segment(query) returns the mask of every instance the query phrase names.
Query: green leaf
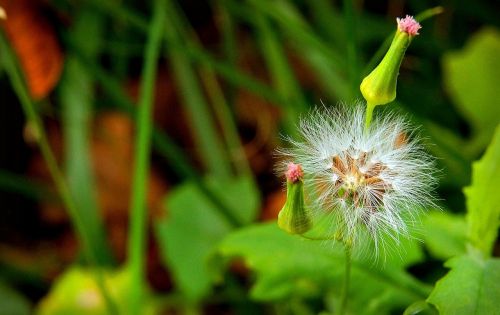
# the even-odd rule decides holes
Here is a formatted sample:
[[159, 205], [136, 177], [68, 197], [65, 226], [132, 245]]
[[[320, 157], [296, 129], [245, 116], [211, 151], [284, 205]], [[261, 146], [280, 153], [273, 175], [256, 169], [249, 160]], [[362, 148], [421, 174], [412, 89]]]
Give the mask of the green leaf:
[[[94, 269], [88, 269], [75, 266], [68, 269], [56, 279], [48, 295], [41, 300], [36, 309], [35, 315], [108, 315], [109, 313], [104, 299], [96, 283], [96, 273], [99, 272]], [[121, 270], [103, 272], [102, 274], [111, 297], [117, 306], [119, 314], [126, 315], [132, 314], [128, 306], [128, 302], [132, 283], [130, 273], [128, 269], [119, 269]], [[146, 291], [145, 301], [137, 315], [150, 315], [157, 314], [159, 309], [159, 303], [151, 293]]]
[[467, 198], [467, 213], [466, 218], [468, 226], [467, 235], [471, 244], [467, 255], [456, 256], [444, 264], [452, 270], [438, 282], [428, 301], [436, 306], [441, 314], [500, 314], [497, 304], [497, 300], [500, 296], [500, 259], [490, 259], [492, 247], [496, 239], [499, 225], [500, 213], [500, 196], [497, 191], [498, 182], [497, 178], [500, 174], [500, 125], [496, 130], [493, 140], [482, 159], [473, 165], [472, 185], [465, 189], [465, 194]]
[[439, 259], [446, 260], [454, 256], [465, 253], [466, 235], [467, 226], [464, 217], [446, 212], [433, 211], [426, 216], [423, 225], [424, 229], [423, 236], [425, 245], [428, 249], [432, 256]]
[[500, 125], [496, 130], [493, 140], [481, 160], [473, 164], [472, 185], [464, 189], [467, 200], [467, 210], [468, 236], [473, 246], [477, 248], [487, 257], [491, 256], [491, 251], [497, 236], [500, 219], [500, 196], [498, 189], [500, 182]]
[[109, 265], [113, 260], [105, 237], [105, 233], [96, 196], [95, 178], [92, 169], [90, 142], [92, 113], [93, 91], [91, 78], [85, 68], [71, 53], [66, 58], [65, 72], [59, 88], [59, 96], [62, 112], [62, 123], [64, 135], [65, 170], [68, 186], [75, 201], [77, 209], [81, 212], [82, 221], [89, 233], [94, 248], [96, 259], [100, 263]]
[[476, 148], [480, 149], [487, 144], [495, 128], [499, 121], [500, 113], [500, 105], [497, 91], [498, 81], [498, 74], [500, 71], [500, 60], [498, 56], [500, 52], [500, 33], [496, 30], [491, 28], [487, 28], [480, 31], [472, 37], [465, 48], [461, 51], [446, 54], [443, 59], [444, 73], [444, 80], [447, 89], [454, 102], [465, 118], [469, 120], [473, 128], [474, 134], [478, 143]]
[[[214, 248], [223, 237], [231, 230], [231, 226], [210, 201], [192, 182], [182, 185], [168, 196], [166, 200], [166, 209], [168, 209], [168, 217], [158, 222], [156, 226], [156, 233], [162, 252], [162, 256], [172, 272], [175, 281], [179, 289], [192, 301], [197, 301], [209, 293], [212, 277], [208, 263], [208, 259]], [[212, 190], [243, 222], [248, 223], [255, 219], [259, 203], [258, 193], [254, 188], [250, 179], [243, 177], [242, 178], [223, 181], [209, 181], [208, 185]]]
[[418, 301], [414, 303], [407, 308], [405, 310], [403, 314], [404, 315], [438, 315], [437, 310], [430, 304], [427, 301], [423, 300], [422, 301]]
[[447, 262], [446, 266], [451, 268], [451, 271], [442, 279], [438, 283], [428, 299], [428, 301], [436, 306], [440, 314], [467, 315], [478, 314], [500, 314], [498, 306], [498, 300], [500, 296], [500, 259], [489, 259], [483, 260], [480, 255], [463, 255], [454, 258]]
[[4, 283], [0, 281], [0, 315], [27, 315], [31, 314], [30, 308], [31, 308], [29, 301], [23, 296], [19, 293], [15, 291]]
[[[242, 257], [246, 263], [256, 273], [256, 281], [251, 290], [251, 297], [260, 301], [272, 301], [277, 300], [320, 296], [329, 289], [337, 299], [339, 295], [344, 267], [344, 254], [342, 248], [337, 244], [306, 240], [297, 236], [292, 236], [280, 230], [274, 222], [269, 224], [262, 224], [244, 228], [229, 235], [219, 246], [219, 251], [224, 258]], [[353, 314], [384, 314], [396, 309], [402, 309], [413, 302], [424, 299], [429, 289], [417, 281], [396, 265], [391, 264], [379, 269], [374, 261], [362, 261], [358, 259], [354, 261], [351, 284], [349, 295], [349, 307]]]

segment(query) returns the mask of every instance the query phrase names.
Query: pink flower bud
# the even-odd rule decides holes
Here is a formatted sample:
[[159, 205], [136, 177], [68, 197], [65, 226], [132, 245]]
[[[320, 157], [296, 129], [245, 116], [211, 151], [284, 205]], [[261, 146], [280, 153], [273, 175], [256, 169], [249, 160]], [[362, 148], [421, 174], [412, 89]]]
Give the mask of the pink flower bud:
[[399, 31], [407, 33], [410, 36], [414, 36], [419, 34], [417, 30], [421, 29], [421, 25], [411, 16], [407, 14], [405, 18], [397, 18], [397, 22]]
[[298, 180], [302, 180], [303, 176], [303, 172], [302, 168], [300, 164], [296, 164], [292, 162], [290, 162], [287, 167], [287, 170], [285, 174], [288, 181], [292, 182], [293, 183], [297, 182]]

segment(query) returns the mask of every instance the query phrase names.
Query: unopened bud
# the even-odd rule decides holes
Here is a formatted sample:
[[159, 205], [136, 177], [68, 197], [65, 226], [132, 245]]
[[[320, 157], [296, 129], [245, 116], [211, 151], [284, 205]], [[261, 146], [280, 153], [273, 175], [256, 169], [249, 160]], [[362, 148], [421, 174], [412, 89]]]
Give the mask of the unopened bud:
[[7, 17], [6, 11], [0, 6], [0, 19], [1, 19], [5, 20]]
[[380, 63], [362, 82], [360, 88], [362, 94], [369, 106], [383, 105], [393, 101], [396, 97], [397, 78], [399, 73], [400, 66], [407, 48], [414, 36], [418, 35], [418, 31], [421, 27], [419, 23], [412, 17], [407, 15], [404, 19], [397, 18], [398, 28], [388, 51]]
[[278, 216], [278, 226], [282, 229], [291, 234], [301, 234], [307, 232], [311, 227], [311, 222], [308, 211], [305, 207], [303, 187], [303, 171], [300, 165], [292, 163], [289, 163], [286, 173], [287, 181], [287, 199], [284, 206]]

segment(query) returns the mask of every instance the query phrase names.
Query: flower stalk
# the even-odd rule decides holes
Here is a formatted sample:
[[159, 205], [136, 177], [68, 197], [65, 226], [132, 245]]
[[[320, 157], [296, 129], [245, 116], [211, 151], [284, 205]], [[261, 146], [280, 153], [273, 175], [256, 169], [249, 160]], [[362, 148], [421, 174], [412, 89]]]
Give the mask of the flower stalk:
[[348, 244], [344, 244], [345, 256], [345, 267], [343, 285], [341, 295], [339, 313], [341, 315], [343, 315], [347, 313], [348, 294], [350, 283], [350, 279], [352, 260], [351, 250], [349, 245]]

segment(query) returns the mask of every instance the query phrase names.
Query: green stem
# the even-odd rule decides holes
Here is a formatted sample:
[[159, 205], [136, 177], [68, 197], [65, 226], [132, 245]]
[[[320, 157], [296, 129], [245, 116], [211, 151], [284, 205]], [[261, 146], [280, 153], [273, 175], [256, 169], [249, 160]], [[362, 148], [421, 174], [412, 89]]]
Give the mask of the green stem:
[[339, 236], [335, 235], [322, 237], [312, 236], [305, 234], [300, 234], [300, 236], [304, 238], [304, 239], [316, 241], [331, 240], [341, 241], [341, 237], [340, 239]]
[[86, 227], [81, 215], [77, 208], [68, 186], [60, 169], [57, 164], [56, 159], [51, 149], [40, 117], [30, 96], [21, 73], [18, 68], [16, 60], [2, 33], [0, 35], [0, 51], [4, 54], [3, 61], [7, 73], [8, 73], [12, 86], [18, 97], [27, 120], [33, 127], [37, 136], [37, 142], [43, 158], [46, 164], [53, 181], [64, 205], [76, 230], [79, 241], [82, 245], [83, 251], [86, 259], [91, 266], [95, 267], [95, 280], [100, 291], [107, 306], [109, 314], [118, 314], [118, 310], [111, 297], [105, 283], [103, 274], [97, 263], [97, 255], [95, 251], [95, 246], [92, 242], [92, 237]]
[[341, 295], [340, 306], [340, 310], [339, 314], [342, 315], [346, 314], [347, 309], [348, 295], [349, 288], [350, 282], [350, 277], [352, 261], [351, 256], [351, 251], [350, 247], [346, 244], [344, 244], [345, 254], [346, 259], [345, 264], [345, 269], [343, 285]]
[[148, 182], [153, 125], [152, 120], [153, 95], [154, 91], [158, 57], [160, 53], [162, 33], [166, 19], [166, 4], [164, 0], [155, 0], [153, 10], [153, 15], [148, 34], [141, 82], [136, 125], [137, 131], [135, 150], [135, 160], [130, 211], [130, 235], [128, 245], [128, 266], [130, 270], [131, 281], [129, 306], [131, 314], [139, 314], [142, 305], [145, 288], [145, 252], [147, 216], [146, 197]]
[[374, 109], [376, 105], [375, 104], [367, 103], [367, 106], [365, 116], [365, 132], [368, 132], [370, 126], [372, 121], [373, 113]]

